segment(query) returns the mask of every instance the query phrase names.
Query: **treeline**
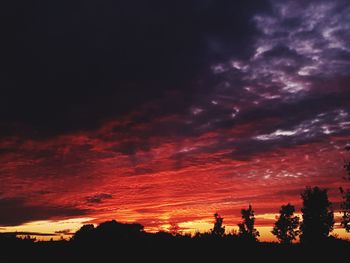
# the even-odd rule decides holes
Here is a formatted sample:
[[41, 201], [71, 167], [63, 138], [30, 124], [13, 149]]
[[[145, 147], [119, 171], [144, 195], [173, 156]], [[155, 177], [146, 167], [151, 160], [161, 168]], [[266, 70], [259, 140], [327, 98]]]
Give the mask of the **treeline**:
[[[217, 213], [214, 214], [214, 221], [213, 228], [206, 232], [202, 233], [198, 232], [193, 235], [184, 233], [183, 235], [178, 226], [173, 226], [168, 232], [148, 233], [144, 230], [144, 226], [137, 223], [122, 223], [114, 220], [101, 223], [96, 227], [92, 224], [83, 225], [72, 237], [68, 242], [76, 244], [95, 244], [112, 243], [120, 241], [134, 243], [153, 240], [212, 240], [229, 240], [246, 244], [258, 243], [260, 234], [255, 227], [255, 217], [252, 205], [249, 205], [247, 209], [241, 209], [241, 221], [238, 225], [238, 231], [233, 231], [230, 233], [226, 233], [224, 223], [224, 218]], [[317, 244], [338, 238], [330, 235], [334, 227], [334, 213], [332, 209], [332, 205], [328, 198], [327, 190], [317, 187], [307, 187], [301, 194], [302, 203], [303, 205], [301, 209], [302, 219], [295, 215], [295, 207], [291, 204], [282, 205], [271, 232], [278, 240], [282, 244], [290, 245], [300, 237], [300, 243], [305, 244]], [[17, 238], [13, 233], [9, 235], [0, 235], [0, 242], [4, 243], [6, 240], [10, 243], [21, 242], [27, 244], [36, 241], [30, 237], [22, 238]]]
[[[295, 211], [295, 207], [291, 204], [282, 205], [272, 231], [272, 234], [276, 236], [280, 243], [286, 244], [290, 244], [300, 236], [300, 243], [319, 243], [327, 240], [334, 227], [334, 213], [332, 209], [331, 203], [328, 198], [327, 190], [316, 187], [312, 188], [308, 187], [301, 194], [303, 205], [301, 209], [302, 215], [302, 221], [298, 216], [294, 215]], [[199, 239], [204, 238], [223, 238], [239, 240], [245, 242], [259, 242], [259, 232], [255, 227], [255, 217], [253, 208], [250, 204], [247, 209], [242, 209], [241, 212], [242, 221], [238, 224], [238, 232], [225, 233], [225, 227], [223, 224], [223, 218], [217, 213], [214, 214], [214, 226], [209, 232], [203, 233], [197, 233], [193, 236], [187, 234], [183, 235], [176, 228], [167, 233], [162, 233], [152, 234], [156, 237], [169, 235], [178, 238], [182, 237], [187, 238]], [[130, 239], [140, 239], [144, 234], [144, 227], [140, 224], [123, 224], [113, 220], [111, 221], [102, 223], [96, 227], [91, 224], [85, 225], [78, 230], [72, 238], [72, 242], [90, 242], [108, 240], [115, 238], [122, 239], [126, 241]], [[153, 235], [148, 233], [147, 235]]]
[[[64, 240], [48, 242], [37, 242], [29, 237], [21, 239], [14, 234], [0, 235], [0, 254], [1, 262], [23, 262], [24, 260], [32, 262], [68, 261], [86, 262], [165, 261], [191, 261], [226, 260], [229, 256], [245, 257], [245, 261], [262, 260], [272, 262], [283, 261], [304, 261], [309, 258], [327, 260], [341, 259], [349, 255], [350, 247], [350, 242], [329, 235], [334, 228], [334, 215], [327, 194], [327, 190], [316, 187], [312, 188], [308, 187], [300, 194], [304, 205], [301, 209], [302, 219], [295, 215], [295, 207], [291, 204], [282, 205], [272, 231], [280, 243], [259, 242], [259, 233], [255, 227], [255, 218], [254, 211], [251, 205], [241, 211], [242, 220], [238, 225], [238, 232], [225, 233], [224, 219], [217, 213], [214, 214], [214, 223], [212, 229], [206, 233], [182, 234], [176, 226], [169, 232], [148, 233], [140, 223], [123, 223], [113, 220], [102, 223], [96, 226], [89, 224], [83, 226], [74, 234], [70, 240]], [[299, 235], [301, 243], [292, 243]]]

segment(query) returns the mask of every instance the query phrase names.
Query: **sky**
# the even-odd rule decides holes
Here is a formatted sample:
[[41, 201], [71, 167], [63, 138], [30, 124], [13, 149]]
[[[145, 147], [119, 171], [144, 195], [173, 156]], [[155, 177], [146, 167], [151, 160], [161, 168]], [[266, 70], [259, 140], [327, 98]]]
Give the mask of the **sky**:
[[[327, 189], [335, 211], [339, 210], [340, 196], [338, 186], [346, 186], [343, 164], [350, 156], [344, 149], [350, 142], [350, 5], [346, 0], [293, 1], [232, 1], [194, 0], [180, 1], [142, 0], [122, 1], [111, 0], [101, 1], [63, 1], [40, 4], [29, 1], [4, 3], [0, 11], [4, 23], [1, 71], [0, 126], [0, 231], [32, 232], [58, 236], [71, 234], [83, 224], [115, 219], [122, 222], [139, 222], [149, 231], [167, 230], [176, 225], [184, 232], [206, 231], [212, 228], [215, 211], [221, 215], [228, 230], [235, 228], [240, 221], [240, 210], [252, 204], [262, 240], [269, 240], [271, 228], [281, 205], [292, 203], [300, 214], [301, 203], [300, 194], [307, 186], [319, 186]], [[346, 238], [350, 237], [336, 223], [336, 233]]]

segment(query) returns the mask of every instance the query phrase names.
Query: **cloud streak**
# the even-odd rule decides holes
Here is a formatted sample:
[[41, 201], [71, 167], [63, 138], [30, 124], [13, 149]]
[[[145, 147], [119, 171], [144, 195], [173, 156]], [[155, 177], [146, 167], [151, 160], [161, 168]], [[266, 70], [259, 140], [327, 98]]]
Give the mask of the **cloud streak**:
[[5, 226], [10, 226], [19, 225], [28, 222], [41, 220], [58, 217], [66, 218], [83, 215], [87, 213], [87, 210], [77, 208], [73, 207], [55, 206], [35, 205], [26, 204], [24, 200], [19, 198], [14, 198], [10, 199], [8, 198], [0, 199], [0, 211], [6, 211], [6, 213], [1, 213], [0, 220], [0, 225]]

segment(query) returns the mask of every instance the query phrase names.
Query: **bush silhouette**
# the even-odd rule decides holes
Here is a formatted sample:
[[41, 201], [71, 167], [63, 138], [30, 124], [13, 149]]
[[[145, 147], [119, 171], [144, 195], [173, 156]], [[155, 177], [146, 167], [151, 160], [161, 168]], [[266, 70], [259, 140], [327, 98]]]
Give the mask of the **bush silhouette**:
[[72, 239], [72, 240], [77, 241], [84, 242], [93, 240], [95, 233], [95, 228], [93, 224], [85, 224], [87, 225], [83, 225], [78, 231], [77, 230]]
[[140, 238], [143, 233], [144, 228], [141, 224], [133, 223], [132, 224], [122, 223], [113, 220], [111, 221], [103, 222], [95, 228], [92, 224], [84, 225], [75, 233], [73, 237], [73, 241], [82, 242], [90, 242], [105, 241], [105, 242], [117, 240], [128, 240]]

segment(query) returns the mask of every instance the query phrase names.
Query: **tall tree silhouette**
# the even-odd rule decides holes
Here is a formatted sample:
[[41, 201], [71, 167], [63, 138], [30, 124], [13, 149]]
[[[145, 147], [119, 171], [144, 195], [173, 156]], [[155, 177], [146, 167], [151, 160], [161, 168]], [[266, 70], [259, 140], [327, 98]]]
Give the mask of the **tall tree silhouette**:
[[260, 236], [259, 232], [254, 228], [255, 220], [254, 212], [251, 205], [249, 205], [248, 209], [242, 209], [241, 212], [243, 222], [238, 224], [239, 230], [238, 236], [243, 239], [253, 241], [257, 241], [259, 236]]
[[334, 214], [331, 208], [331, 203], [328, 198], [327, 190], [316, 187], [313, 188], [307, 187], [301, 195], [303, 202], [302, 213], [303, 221], [301, 225], [301, 234], [300, 238], [301, 242], [305, 243], [318, 242], [323, 240], [328, 237], [329, 233], [333, 230], [334, 222]]
[[288, 244], [292, 243], [292, 241], [296, 239], [296, 238], [299, 234], [299, 230], [297, 229], [299, 226], [299, 217], [295, 216], [294, 217], [295, 208], [294, 206], [288, 203], [287, 205], [282, 205], [280, 210], [279, 212], [280, 214], [275, 223], [273, 230], [271, 231], [273, 235], [275, 235], [280, 242], [281, 243]]
[[223, 225], [223, 218], [217, 213], [215, 213], [214, 216], [215, 220], [213, 229], [211, 231], [212, 235], [219, 236], [223, 236], [225, 232], [225, 227], [221, 225]]
[[342, 214], [341, 225], [347, 232], [350, 232], [350, 189], [345, 190], [344, 191], [342, 187], [340, 187], [340, 191], [342, 195], [343, 199], [343, 201], [341, 204], [341, 209]]
[[[342, 214], [343, 214], [341, 222], [341, 226], [344, 227], [347, 232], [350, 232], [350, 189], [346, 189], [345, 191], [342, 187], [340, 187], [340, 191], [343, 199], [343, 201], [341, 204]], [[344, 165], [344, 167], [347, 173], [347, 177], [344, 177], [345, 180], [350, 181], [350, 161], [346, 161]], [[350, 151], [350, 146], [348, 146], [347, 145], [346, 150]]]

